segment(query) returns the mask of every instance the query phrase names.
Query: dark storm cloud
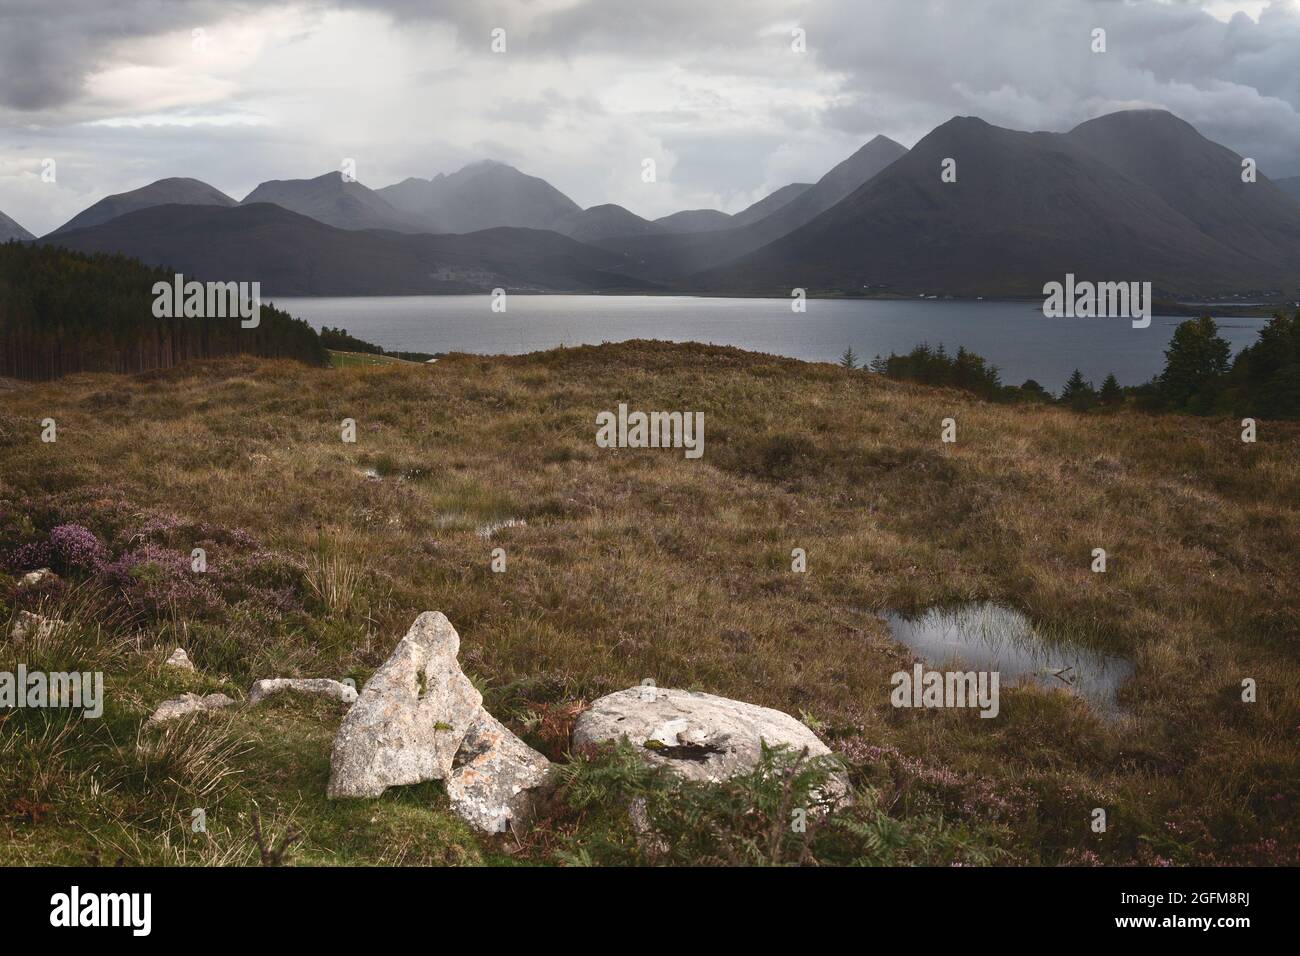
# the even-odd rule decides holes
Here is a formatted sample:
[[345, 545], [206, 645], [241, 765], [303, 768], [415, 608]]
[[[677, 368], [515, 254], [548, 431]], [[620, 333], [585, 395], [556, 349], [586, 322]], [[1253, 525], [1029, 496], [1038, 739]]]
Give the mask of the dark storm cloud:
[[[975, 114], [993, 123], [1020, 129], [1065, 129], [1085, 119], [1128, 106], [1147, 105], [1169, 109], [1195, 125], [1204, 134], [1258, 159], [1265, 168], [1300, 172], [1300, 16], [1294, 3], [1276, 4], [1263, 10], [1258, 23], [1241, 14], [1224, 23], [1193, 4], [994, 0], [968, 4], [930, 0], [837, 0], [812, 6], [806, 19], [810, 43], [824, 67], [845, 77], [844, 100], [827, 111], [827, 122], [857, 134], [906, 126], [922, 132], [955, 115]], [[1107, 52], [1093, 53], [1090, 33], [1095, 27], [1106, 29]]]

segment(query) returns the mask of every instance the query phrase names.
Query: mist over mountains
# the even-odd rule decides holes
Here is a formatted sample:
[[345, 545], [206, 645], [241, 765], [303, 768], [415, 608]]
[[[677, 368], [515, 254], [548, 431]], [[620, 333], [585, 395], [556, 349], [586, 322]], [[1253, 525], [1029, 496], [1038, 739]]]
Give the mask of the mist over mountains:
[[[498, 287], [523, 291], [659, 291], [787, 295], [797, 286], [810, 294], [999, 296], [1032, 294], [1068, 273], [1109, 281], [1149, 281], [1165, 296], [1269, 292], [1292, 295], [1300, 284], [1300, 180], [1242, 182], [1242, 156], [1201, 136], [1191, 125], [1162, 110], [1133, 110], [1102, 116], [1065, 133], [1023, 132], [993, 126], [975, 117], [956, 117], [925, 136], [910, 151], [887, 137], [876, 136], [814, 183], [790, 183], [734, 216], [715, 210], [687, 210], [651, 221], [613, 203], [583, 208], [545, 181], [497, 161], [477, 162], [453, 173], [371, 189], [334, 171], [314, 178], [263, 182], [239, 203], [197, 179], [168, 179], [99, 201], [42, 240], [82, 251], [118, 252], [197, 276], [262, 281], [265, 295], [403, 294], [482, 291]], [[0, 217], [0, 238], [32, 238], [13, 221]], [[943, 181], [942, 166], [955, 160], [955, 182]]]

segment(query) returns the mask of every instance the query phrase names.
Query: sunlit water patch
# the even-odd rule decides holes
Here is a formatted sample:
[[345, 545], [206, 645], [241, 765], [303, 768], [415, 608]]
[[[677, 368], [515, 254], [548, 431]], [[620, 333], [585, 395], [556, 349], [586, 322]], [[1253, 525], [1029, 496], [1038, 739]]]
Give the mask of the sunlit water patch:
[[894, 638], [907, 646], [929, 666], [940, 669], [999, 672], [1002, 688], [1024, 681], [1080, 695], [1102, 714], [1117, 715], [1123, 712], [1116, 698], [1119, 687], [1134, 673], [1131, 661], [1042, 636], [1022, 613], [988, 602], [946, 607], [936, 607], [910, 617], [886, 611], [883, 616]]

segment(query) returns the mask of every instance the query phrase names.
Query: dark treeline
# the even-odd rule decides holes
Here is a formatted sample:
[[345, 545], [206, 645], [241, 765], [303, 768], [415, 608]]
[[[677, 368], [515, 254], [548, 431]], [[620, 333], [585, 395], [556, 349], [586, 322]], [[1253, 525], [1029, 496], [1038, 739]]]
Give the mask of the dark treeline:
[[[1174, 331], [1162, 373], [1146, 384], [1124, 387], [1110, 373], [1098, 388], [1076, 369], [1056, 397], [1032, 379], [1019, 386], [1002, 385], [997, 367], [963, 348], [950, 356], [942, 346], [919, 345], [906, 355], [877, 356], [868, 366], [870, 370], [890, 378], [964, 389], [991, 401], [1056, 403], [1081, 411], [1132, 406], [1148, 412], [1168, 411], [1200, 415], [1227, 414], [1279, 419], [1300, 419], [1300, 311], [1291, 317], [1279, 312], [1260, 330], [1257, 341], [1232, 358], [1230, 344], [1220, 336], [1214, 320], [1207, 316], [1181, 323]], [[857, 359], [850, 348], [840, 362], [847, 368], [857, 367]]]
[[155, 282], [171, 282], [175, 275], [118, 255], [84, 255], [49, 245], [0, 244], [0, 375], [39, 381], [81, 371], [137, 372], [170, 367], [186, 360], [239, 354], [291, 358], [316, 365], [328, 365], [328, 355], [311, 325], [263, 303], [257, 328], [241, 328], [240, 318], [156, 318], [153, 313]]
[[950, 357], [942, 344], [933, 350], [928, 344], [921, 344], [906, 355], [892, 355], [884, 359], [877, 356], [870, 365], [870, 370], [894, 379], [915, 381], [925, 384], [953, 387], [972, 392], [991, 401], [1005, 398], [997, 367], [988, 364], [984, 358], [961, 347]]
[[334, 328], [324, 325], [320, 332], [320, 338], [323, 345], [328, 349], [339, 351], [392, 356], [410, 361], [423, 362], [435, 357], [441, 357], [430, 353], [399, 351], [389, 351], [380, 346], [352, 336], [344, 327]]

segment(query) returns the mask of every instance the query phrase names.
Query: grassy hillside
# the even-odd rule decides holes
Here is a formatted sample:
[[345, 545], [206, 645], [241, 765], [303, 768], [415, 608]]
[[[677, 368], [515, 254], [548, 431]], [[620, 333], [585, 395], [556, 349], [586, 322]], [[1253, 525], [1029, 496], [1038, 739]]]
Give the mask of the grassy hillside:
[[[283, 360], [226, 359], [129, 377], [88, 374], [0, 393], [0, 555], [12, 572], [43, 558], [61, 566], [66, 584], [34, 596], [0, 575], [0, 617], [40, 604], [74, 626], [24, 653], [29, 667], [104, 669], [109, 693], [103, 720], [26, 710], [0, 715], [0, 862], [256, 862], [255, 815], [268, 845], [296, 833], [290, 859], [300, 863], [454, 863], [631, 859], [590, 796], [619, 764], [583, 768], [527, 840], [477, 838], [450, 812], [439, 784], [393, 790], [376, 802], [330, 804], [323, 798], [338, 709], [324, 702], [279, 700], [259, 708], [204, 715], [160, 734], [139, 727], [156, 703], [183, 690], [221, 690], [241, 701], [253, 679], [276, 676], [368, 677], [422, 609], [444, 610], [462, 635], [461, 660], [498, 716], [555, 759], [579, 703], [647, 679], [779, 707], [806, 720], [848, 761], [861, 797], [846, 828], [856, 862], [1298, 863], [1300, 681], [1300, 425], [1262, 422], [1258, 444], [1242, 444], [1235, 421], [984, 404], [963, 394], [725, 348], [637, 342], [505, 358], [451, 355], [432, 365], [398, 363], [318, 369]], [[875, 615], [965, 599], [993, 599], [1026, 611], [1043, 629], [1134, 660], [1136, 674], [1119, 695], [1130, 717], [1106, 721], [1067, 695], [1004, 688], [999, 717], [891, 708], [889, 674], [911, 663]], [[705, 455], [695, 462], [674, 451], [596, 448], [595, 415], [626, 400], [633, 409], [704, 411]], [[75, 550], [50, 541], [50, 530], [73, 523], [95, 535]], [[210, 574], [200, 583], [186, 569], [191, 547], [207, 548]], [[198, 675], [161, 667], [175, 645], [187, 648]], [[943, 418], [957, 419], [957, 444], [939, 442]], [[1094, 547], [1107, 548], [1108, 573], [1089, 571]], [[1258, 681], [1258, 703], [1240, 702], [1242, 678]], [[1108, 809], [1108, 832], [1090, 831], [1092, 808]], [[206, 808], [208, 833], [191, 833], [192, 808]], [[789, 570], [794, 547], [807, 550], [807, 574]], [[58, 421], [57, 443], [39, 441], [44, 418]], [[340, 441], [342, 419], [356, 419], [357, 444]], [[493, 547], [507, 550], [506, 573], [489, 570]], [[745, 815], [719, 815], [717, 827], [744, 826]], [[3, 671], [19, 654], [3, 641]]]

